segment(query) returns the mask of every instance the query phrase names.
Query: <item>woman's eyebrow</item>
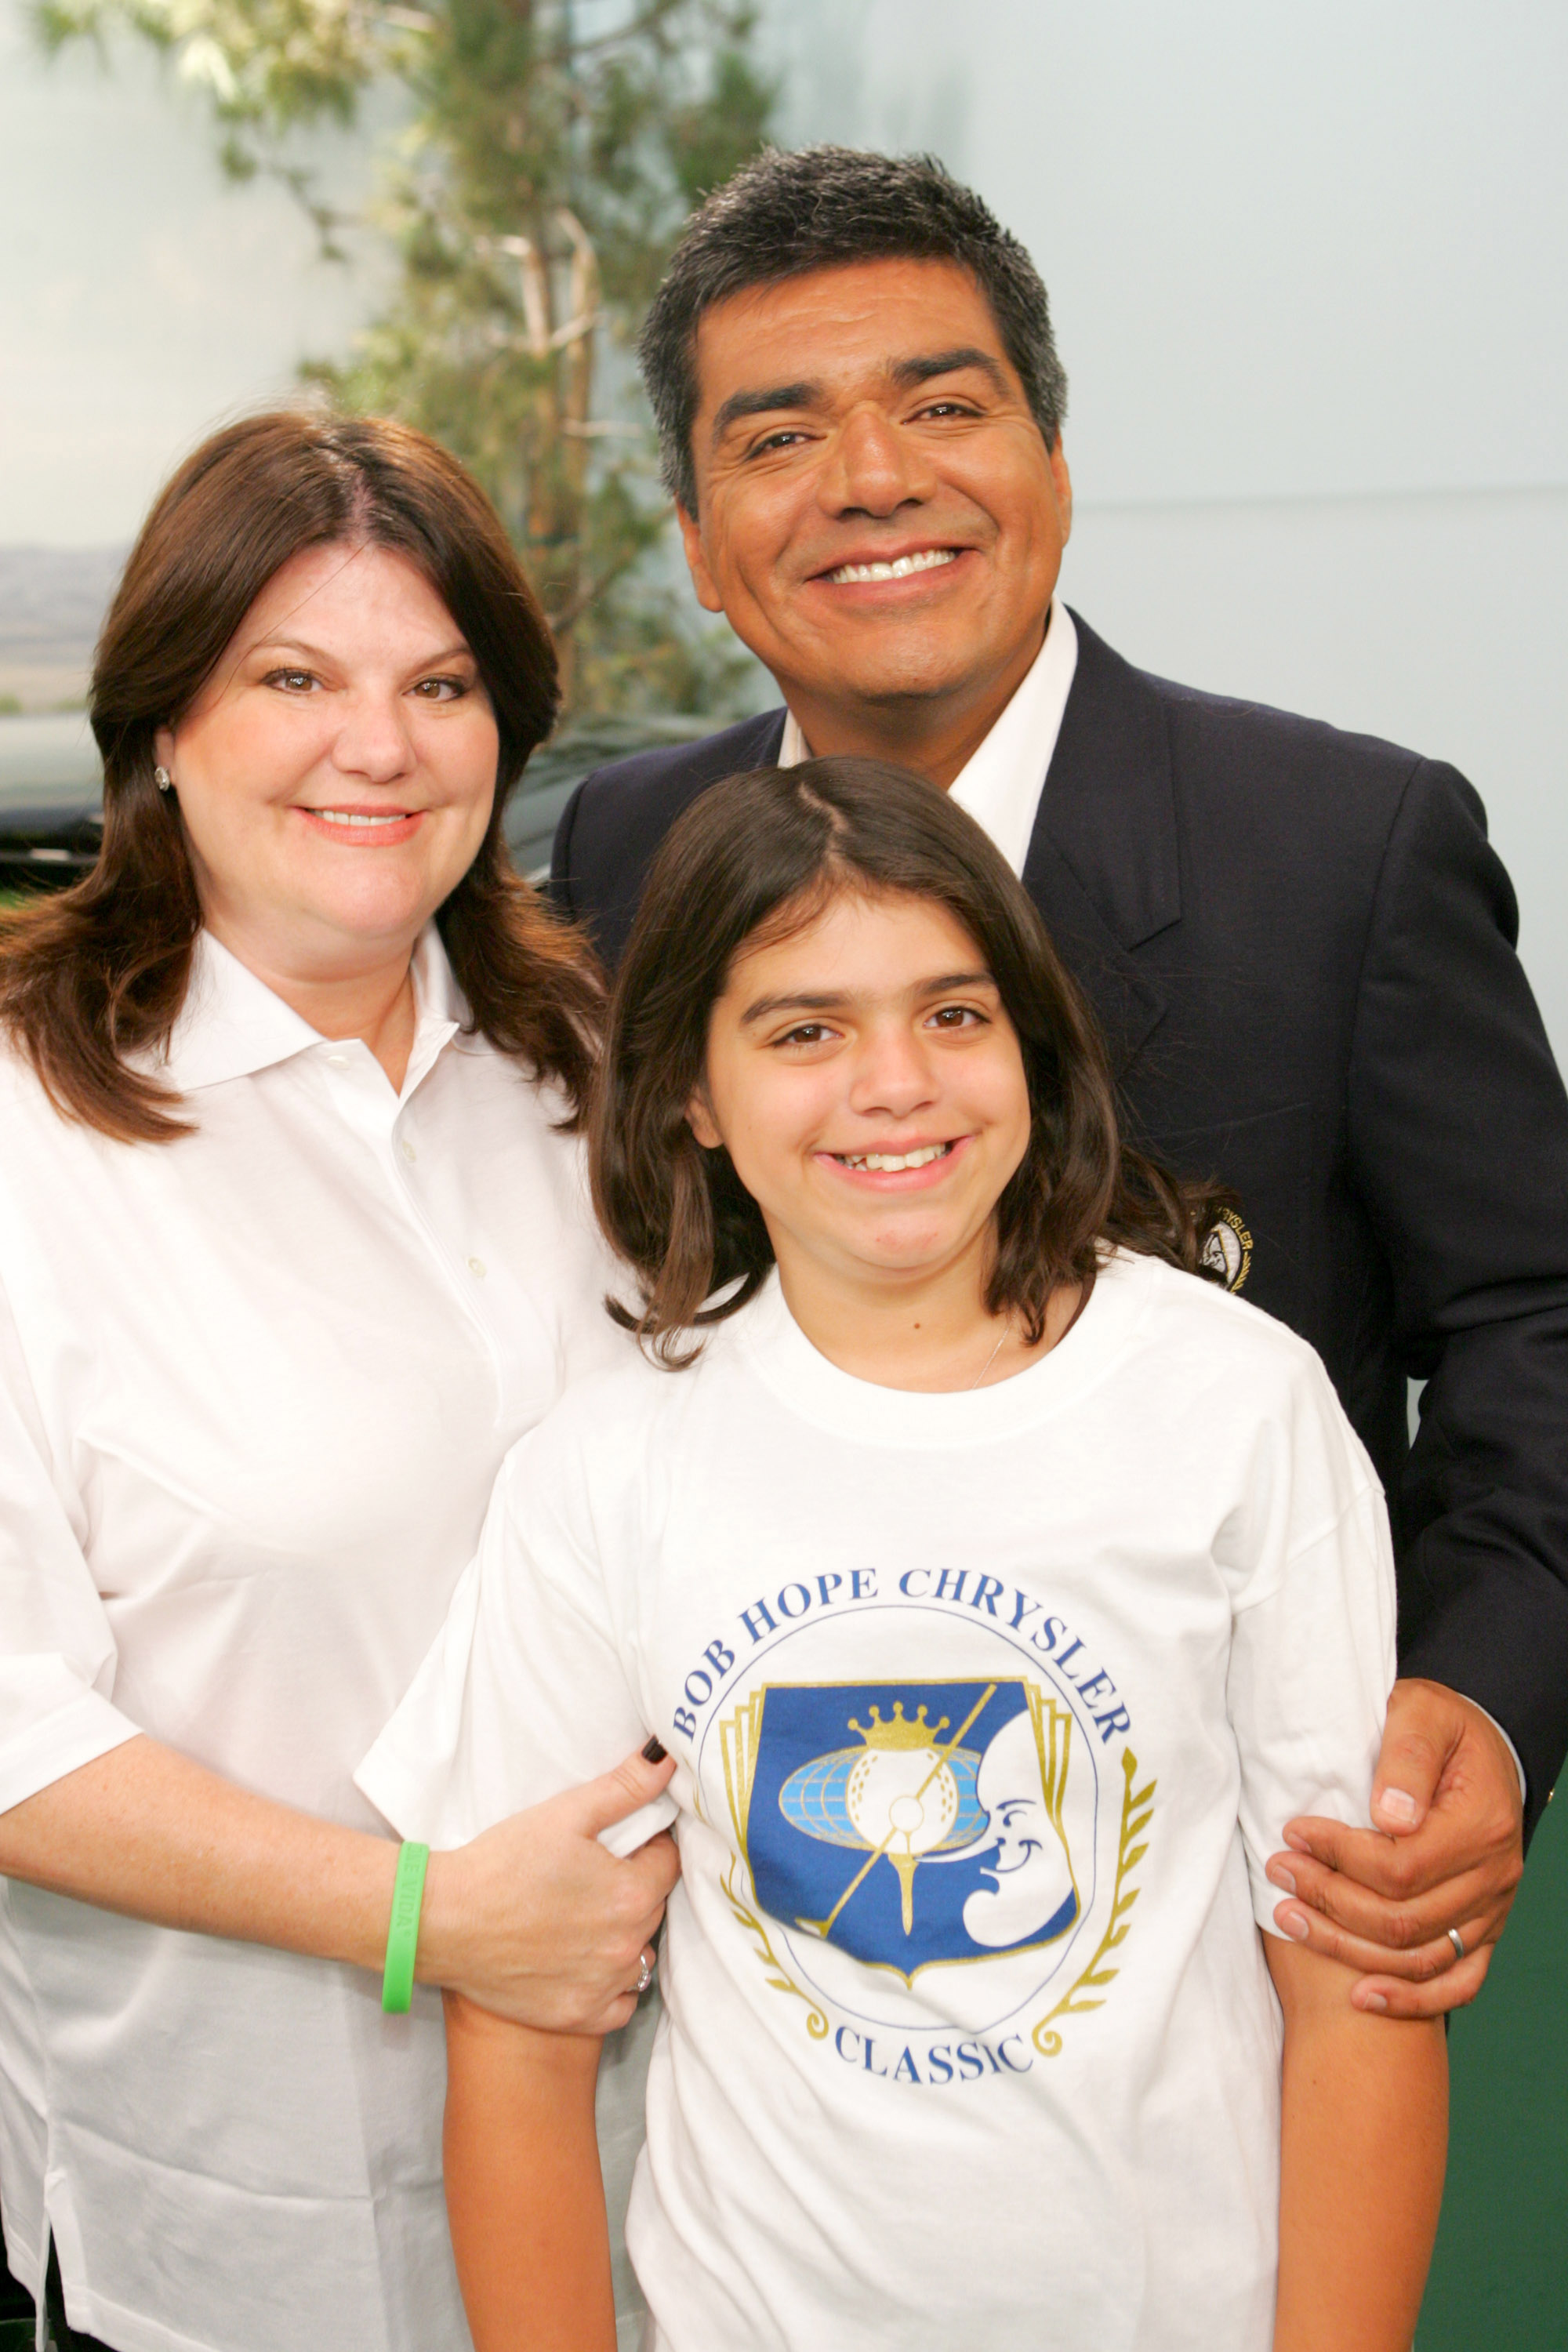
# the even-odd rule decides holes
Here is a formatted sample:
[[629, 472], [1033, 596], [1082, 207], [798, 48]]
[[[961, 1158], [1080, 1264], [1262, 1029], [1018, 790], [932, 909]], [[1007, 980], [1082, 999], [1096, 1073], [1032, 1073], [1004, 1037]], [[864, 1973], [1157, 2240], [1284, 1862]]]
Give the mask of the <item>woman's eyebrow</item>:
[[[762, 997], [752, 1002], [741, 1016], [740, 1026], [744, 1027], [782, 1012], [830, 1013], [871, 1001], [867, 992], [787, 992]], [[992, 975], [983, 969], [939, 975], [912, 983], [906, 993], [912, 1002], [962, 989], [981, 986], [995, 988]]]
[[[312, 660], [331, 660], [334, 657], [330, 651], [309, 641], [284, 635], [263, 635], [253, 641], [247, 650], [246, 658], [259, 652], [289, 652], [303, 656]], [[465, 640], [459, 639], [433, 653], [420, 657], [415, 667], [429, 668], [459, 657], [471, 657], [471, 649]]]

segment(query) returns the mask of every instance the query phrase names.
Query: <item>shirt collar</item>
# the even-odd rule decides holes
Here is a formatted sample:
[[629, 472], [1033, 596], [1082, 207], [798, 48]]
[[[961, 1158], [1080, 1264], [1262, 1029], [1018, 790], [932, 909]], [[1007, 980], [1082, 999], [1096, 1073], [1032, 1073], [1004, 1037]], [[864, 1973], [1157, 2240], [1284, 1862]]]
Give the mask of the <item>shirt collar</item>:
[[[330, 1043], [205, 929], [197, 934], [185, 998], [163, 1057], [131, 1057], [184, 1094], [250, 1075]], [[468, 1016], [434, 921], [420, 935], [411, 963], [417, 1011], [416, 1031], [404, 1090], [407, 1094]]]
[[[1042, 648], [994, 724], [951, 786], [951, 797], [983, 826], [1017, 873], [1022, 873], [1046, 778], [1077, 666], [1078, 640], [1070, 612], [1053, 596]], [[813, 756], [793, 711], [787, 712], [777, 763], [781, 768], [797, 764]]]

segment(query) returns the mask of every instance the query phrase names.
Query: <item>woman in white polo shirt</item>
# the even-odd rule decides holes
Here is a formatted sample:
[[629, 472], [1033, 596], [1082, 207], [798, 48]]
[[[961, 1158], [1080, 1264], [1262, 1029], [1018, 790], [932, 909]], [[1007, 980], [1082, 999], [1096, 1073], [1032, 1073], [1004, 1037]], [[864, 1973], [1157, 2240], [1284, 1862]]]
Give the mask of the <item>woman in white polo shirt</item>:
[[642, 1762], [430, 1864], [412, 2014], [384, 2017], [379, 1993], [397, 1852], [349, 1776], [439, 1626], [502, 1456], [577, 1374], [625, 1347], [601, 1310], [607, 1265], [584, 1211], [574, 1127], [599, 1004], [590, 967], [506, 862], [500, 806], [556, 708], [555, 663], [544, 623], [483, 494], [435, 445], [397, 426], [277, 414], [234, 425], [195, 453], [161, 497], [132, 556], [100, 646], [91, 710], [107, 774], [103, 855], [83, 884], [8, 919], [0, 965], [0, 2182], [9, 2265], [38, 2298], [58, 2278], [58, 2336], [145, 2352], [438, 2352], [468, 2343], [441, 2207], [439, 1980], [537, 2026], [618, 2027], [676, 1867], [669, 1849], [614, 1862], [595, 1832], [658, 1790], [664, 1774]]

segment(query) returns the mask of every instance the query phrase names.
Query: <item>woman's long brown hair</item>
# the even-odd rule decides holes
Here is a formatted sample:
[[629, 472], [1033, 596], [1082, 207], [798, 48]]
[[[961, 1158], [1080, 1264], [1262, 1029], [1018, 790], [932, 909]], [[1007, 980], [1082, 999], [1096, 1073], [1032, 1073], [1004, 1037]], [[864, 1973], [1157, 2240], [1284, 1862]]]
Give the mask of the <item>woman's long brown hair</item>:
[[495, 805], [476, 860], [436, 916], [476, 1029], [541, 1077], [558, 1081], [575, 1112], [584, 1102], [603, 995], [589, 952], [511, 866], [501, 827], [505, 801], [558, 708], [557, 667], [546, 624], [497, 517], [477, 485], [435, 441], [397, 423], [284, 411], [252, 416], [213, 436], [185, 461], [157, 499], [131, 555], [97, 647], [89, 710], [104, 768], [104, 836], [97, 864], [78, 886], [0, 918], [0, 1023], [29, 1059], [58, 1111], [121, 1141], [167, 1142], [188, 1131], [174, 1093], [128, 1060], [165, 1045], [184, 999], [201, 912], [176, 797], [159, 793], [153, 779], [154, 735], [188, 711], [263, 587], [293, 555], [316, 545], [377, 545], [408, 558], [441, 599], [474, 654], [500, 734]]
[[945, 794], [891, 765], [844, 757], [735, 776], [707, 791], [670, 832], [652, 868], [611, 1004], [605, 1050], [591, 1121], [593, 1192], [602, 1226], [639, 1278], [642, 1313], [610, 1308], [667, 1365], [691, 1361], [691, 1333], [736, 1312], [757, 1292], [774, 1259], [763, 1220], [724, 1150], [698, 1145], [686, 1109], [704, 1078], [710, 1013], [746, 945], [785, 937], [812, 921], [840, 891], [911, 897], [942, 905], [976, 943], [1020, 1043], [1031, 1108], [1030, 1141], [995, 1208], [996, 1249], [985, 1302], [991, 1314], [1016, 1313], [1031, 1345], [1042, 1336], [1048, 1300], [1059, 1284], [1089, 1280], [1106, 1244], [1122, 1246], [1200, 1274], [1205, 1239], [1234, 1196], [1216, 1187], [1186, 1184], [1121, 1140], [1110, 1072], [1092, 1014], [1053, 949], [1035, 907], [993, 843]]

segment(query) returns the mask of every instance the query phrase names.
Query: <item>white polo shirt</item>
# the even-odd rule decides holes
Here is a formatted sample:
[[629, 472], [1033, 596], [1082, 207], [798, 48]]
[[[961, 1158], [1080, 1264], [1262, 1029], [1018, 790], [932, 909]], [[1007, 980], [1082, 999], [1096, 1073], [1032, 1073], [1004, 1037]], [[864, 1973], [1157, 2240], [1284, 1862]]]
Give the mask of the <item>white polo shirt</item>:
[[[1016, 875], [1022, 873], [1076, 667], [1078, 642], [1070, 611], [1053, 597], [1043, 647], [1002, 713], [950, 788], [950, 798], [975, 819], [1001, 850]], [[777, 763], [781, 767], [795, 766], [813, 755], [796, 719], [788, 711]]]
[[[610, 1266], [585, 1210], [577, 1147], [555, 1130], [561, 1099], [473, 1034], [433, 926], [416, 952], [417, 1034], [400, 1094], [362, 1042], [325, 1040], [206, 935], [166, 1066], [197, 1125], [175, 1144], [123, 1146], [58, 1116], [16, 1056], [0, 1059], [0, 1809], [143, 1731], [247, 1788], [328, 1819], [384, 1832], [350, 1776], [427, 1650], [478, 1538], [497, 1465], [574, 1375], [626, 1350], [600, 1307]], [[0, 2189], [11, 2267], [37, 2291], [48, 2215], [73, 2325], [137, 2352], [442, 2352], [466, 2346], [439, 2181], [444, 2054], [438, 1995], [422, 1989], [407, 2019], [384, 2019], [370, 1974], [263, 1948], [163, 1930], [0, 1881]]]

